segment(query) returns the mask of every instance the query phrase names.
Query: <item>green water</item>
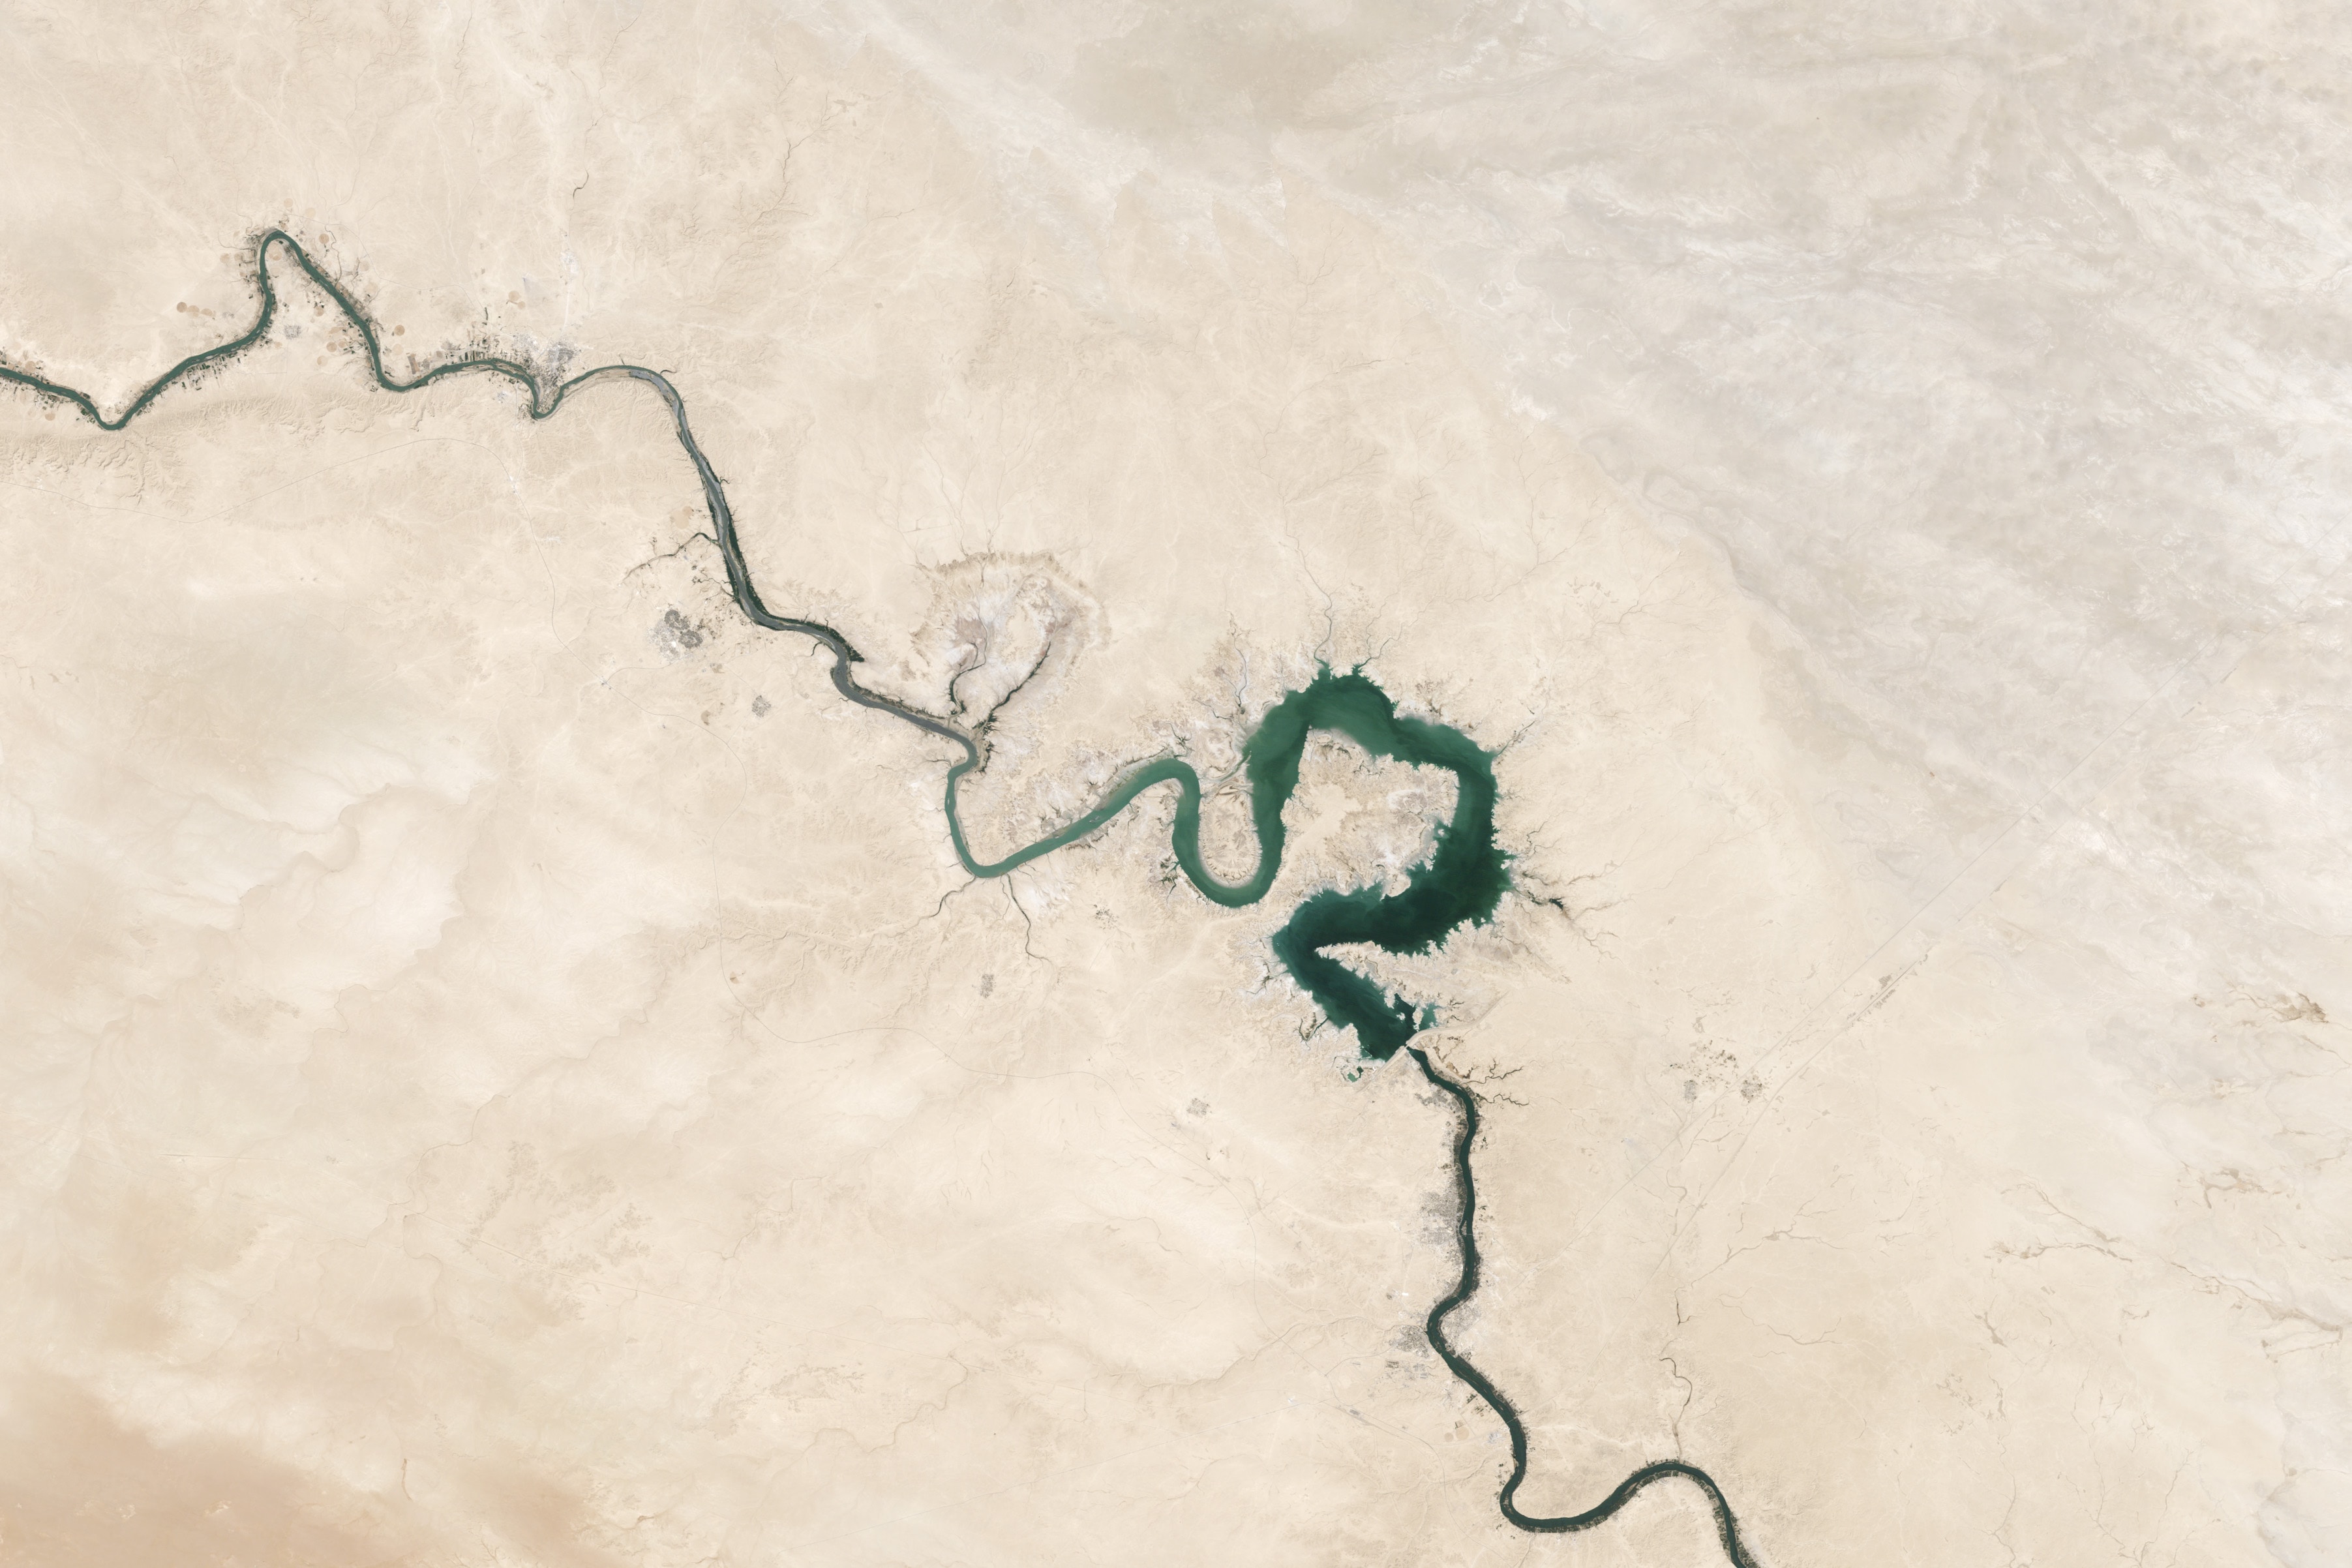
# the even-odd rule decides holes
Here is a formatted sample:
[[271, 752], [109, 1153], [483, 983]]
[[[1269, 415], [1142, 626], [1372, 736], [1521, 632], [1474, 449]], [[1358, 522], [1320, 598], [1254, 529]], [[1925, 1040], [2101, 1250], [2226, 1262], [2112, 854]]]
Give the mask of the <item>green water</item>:
[[1192, 765], [1173, 757], [1149, 763], [1125, 777], [1097, 807], [1057, 832], [991, 864], [972, 856], [958, 810], [957, 785], [977, 763], [969, 759], [950, 770], [945, 811], [954, 848], [965, 869], [976, 877], [995, 878], [1083, 838], [1114, 818], [1147, 789], [1173, 783], [1180, 792], [1171, 847], [1187, 880], [1210, 900], [1228, 909], [1254, 904], [1266, 894], [1279, 872], [1286, 839], [1283, 810], [1295, 791], [1306, 739], [1318, 729], [1343, 734], [1372, 756], [1444, 768], [1457, 780], [1456, 805], [1450, 820], [1439, 826], [1432, 858], [1410, 869], [1402, 890], [1385, 895], [1379, 887], [1319, 891], [1307, 900], [1273, 940], [1277, 957], [1333, 1024], [1355, 1029], [1363, 1054], [1384, 1060], [1432, 1020], [1323, 952], [1339, 944], [1368, 942], [1398, 954], [1427, 952], [1464, 923], [1486, 924], [1507, 885], [1507, 857], [1495, 844], [1493, 758], [1456, 730], [1398, 714], [1385, 692], [1360, 673], [1334, 674], [1326, 667], [1305, 689], [1286, 695], [1249, 737], [1243, 750], [1259, 860], [1253, 875], [1239, 883], [1222, 882], [1208, 870], [1200, 850], [1201, 778]]

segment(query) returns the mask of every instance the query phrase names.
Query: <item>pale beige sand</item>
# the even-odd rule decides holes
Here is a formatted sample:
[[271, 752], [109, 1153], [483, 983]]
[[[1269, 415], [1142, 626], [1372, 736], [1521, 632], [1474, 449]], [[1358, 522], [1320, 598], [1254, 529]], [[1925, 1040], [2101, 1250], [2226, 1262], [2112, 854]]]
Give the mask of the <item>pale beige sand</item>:
[[[0, 353], [114, 403], [248, 317], [250, 239], [281, 223], [367, 299], [404, 365], [467, 345], [658, 367], [684, 391], [771, 605], [841, 626], [908, 700], [992, 700], [1050, 643], [969, 804], [982, 854], [1025, 842], [1169, 746], [1218, 767], [1264, 707], [1328, 658], [1496, 749], [1518, 893], [1440, 956], [1370, 966], [1446, 1015], [1430, 1047], [1490, 1096], [1478, 1166], [1488, 1284], [1454, 1327], [1534, 1429], [1530, 1511], [1582, 1509], [1643, 1460], [1681, 1456], [1717, 1477], [1768, 1564], [2327, 1564], [2352, 1557], [2346, 1029], [2352, 1005], [2344, 265], [2352, 127], [2339, 16], [2230, 5], [2051, 21], [2031, 7], [1273, 7], [1198, 5], [14, 10], [0, 38]], [[1694, 1493], [1664, 1486], [1592, 1534], [1534, 1539], [1499, 1521], [1500, 1426], [1429, 1352], [1420, 1321], [1454, 1278], [1446, 1107], [1400, 1068], [1355, 1068], [1265, 944], [1301, 893], [1409, 864], [1449, 786], [1318, 747], [1294, 809], [1297, 858], [1265, 906], [1221, 913], [1171, 879], [1164, 801], [1001, 884], [961, 875], [938, 806], [948, 748], [839, 700], [805, 639], [755, 632], [725, 596], [692, 473], [644, 388], [603, 385], [541, 426], [486, 383], [377, 394], [310, 295], [291, 288], [286, 336], [117, 437], [0, 396], [0, 1563], [14, 1564], [1700, 1564], [1722, 1560]], [[1230, 799], [1209, 836], [1229, 874], [1247, 852]]]

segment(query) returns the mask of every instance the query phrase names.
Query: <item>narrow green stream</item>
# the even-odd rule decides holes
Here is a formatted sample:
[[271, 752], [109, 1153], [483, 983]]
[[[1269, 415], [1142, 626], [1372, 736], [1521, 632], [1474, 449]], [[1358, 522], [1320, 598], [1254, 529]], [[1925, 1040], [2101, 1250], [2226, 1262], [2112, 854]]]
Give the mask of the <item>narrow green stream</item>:
[[380, 331], [354, 298], [281, 229], [260, 234], [252, 253], [259, 304], [252, 326], [230, 341], [187, 356], [136, 394], [120, 414], [109, 418], [88, 393], [0, 359], [0, 383], [72, 407], [103, 430], [120, 431], [174, 385], [218, 368], [266, 340], [278, 304], [269, 258], [282, 248], [355, 331], [375, 385], [403, 395], [446, 377], [483, 374], [522, 387], [531, 420], [550, 418], [575, 391], [622, 378], [649, 386], [667, 408], [677, 441], [699, 479], [735, 603], [755, 626], [811, 637], [832, 655], [831, 681], [845, 699], [957, 745], [964, 755], [948, 773], [944, 806], [958, 858], [973, 877], [995, 878], [1095, 832], [1150, 787], [1173, 782], [1181, 791], [1172, 847], [1185, 876], [1205, 897], [1224, 907], [1248, 906], [1265, 897], [1278, 875], [1285, 839], [1282, 811], [1296, 788], [1305, 741], [1317, 729], [1344, 734], [1371, 755], [1448, 769], [1459, 784], [1454, 816], [1438, 828], [1433, 858], [1410, 870], [1402, 891], [1325, 889], [1309, 897], [1273, 939], [1279, 960], [1335, 1025], [1355, 1028], [1362, 1053], [1384, 1060], [1399, 1050], [1461, 1110], [1454, 1151], [1460, 1271], [1455, 1288], [1430, 1310], [1424, 1329], [1442, 1361], [1496, 1412], [1509, 1437], [1512, 1467], [1497, 1498], [1502, 1517], [1522, 1531], [1567, 1534], [1596, 1528], [1652, 1484], [1680, 1478], [1706, 1496], [1726, 1555], [1736, 1568], [1755, 1568], [1727, 1498], [1706, 1471], [1676, 1458], [1642, 1466], [1592, 1508], [1565, 1517], [1528, 1516], [1514, 1500], [1529, 1470], [1526, 1425], [1504, 1394], [1454, 1348], [1444, 1333], [1444, 1320], [1475, 1293], [1481, 1279], [1472, 1153], [1480, 1126], [1476, 1098], [1409, 1040], [1431, 1021], [1327, 954], [1328, 947], [1370, 942], [1393, 953], [1426, 952], [1464, 923], [1486, 923], [1507, 885], [1507, 857], [1494, 845], [1492, 757], [1454, 729], [1397, 715], [1388, 696], [1358, 671], [1335, 676], [1327, 668], [1270, 711], [1244, 746], [1260, 862], [1249, 880], [1227, 885], [1210, 874], [1200, 853], [1200, 777], [1189, 764], [1171, 757], [1145, 765], [1121, 781], [1101, 805], [1062, 830], [992, 864], [971, 856], [957, 807], [957, 784], [986, 758], [980, 734], [960, 723], [866, 689], [853, 672], [863, 656], [833, 626], [771, 611], [754, 586], [722, 480], [691, 432], [682, 395], [661, 373], [628, 363], [605, 364], [550, 384], [526, 363], [492, 354], [449, 359], [405, 381], [386, 372]]

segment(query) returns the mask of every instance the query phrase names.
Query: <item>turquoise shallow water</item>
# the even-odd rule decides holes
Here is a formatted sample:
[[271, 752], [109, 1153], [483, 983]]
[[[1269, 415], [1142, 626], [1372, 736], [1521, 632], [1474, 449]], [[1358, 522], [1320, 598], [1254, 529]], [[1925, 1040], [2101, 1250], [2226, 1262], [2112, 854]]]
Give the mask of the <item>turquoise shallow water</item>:
[[1279, 873], [1286, 838], [1283, 811], [1296, 788], [1305, 742], [1318, 729], [1343, 734], [1370, 755], [1449, 770], [1458, 785], [1454, 816], [1438, 828], [1433, 858], [1409, 870], [1404, 889], [1389, 895], [1377, 887], [1318, 891], [1304, 901], [1273, 940], [1277, 957], [1333, 1024], [1355, 1029], [1363, 1054], [1385, 1060], [1431, 1020], [1325, 952], [1334, 945], [1368, 942], [1399, 954], [1427, 952], [1465, 923], [1485, 924], [1508, 884], [1507, 858], [1495, 844], [1493, 757], [1454, 729], [1397, 714], [1390, 698], [1359, 670], [1335, 675], [1327, 666], [1305, 689], [1289, 693], [1269, 712], [1243, 747], [1259, 862], [1253, 875], [1240, 883], [1223, 883], [1208, 870], [1200, 850], [1201, 778], [1190, 764], [1171, 757], [1144, 765], [1120, 781], [1100, 805], [1059, 831], [992, 863], [975, 859], [958, 809], [958, 784], [979, 763], [971, 756], [950, 770], [944, 799], [950, 835], [959, 860], [973, 877], [996, 878], [1086, 837], [1112, 819], [1148, 789], [1172, 783], [1180, 792], [1171, 847], [1184, 876], [1204, 897], [1229, 909], [1255, 903], [1266, 895]]

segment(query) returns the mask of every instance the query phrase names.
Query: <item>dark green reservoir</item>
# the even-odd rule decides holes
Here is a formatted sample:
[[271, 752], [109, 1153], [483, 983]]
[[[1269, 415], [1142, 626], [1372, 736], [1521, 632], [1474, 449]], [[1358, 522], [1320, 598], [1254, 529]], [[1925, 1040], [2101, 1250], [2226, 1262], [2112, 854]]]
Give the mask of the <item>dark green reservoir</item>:
[[1326, 667], [1304, 689], [1289, 693], [1265, 719], [1243, 748], [1259, 862], [1252, 877], [1237, 884], [1221, 883], [1207, 870], [1200, 851], [1201, 779], [1192, 765], [1173, 757], [1149, 763], [1121, 780], [1101, 805], [1056, 833], [993, 863], [978, 862], [970, 850], [957, 809], [957, 784], [977, 763], [970, 759], [950, 770], [945, 807], [956, 854], [974, 877], [997, 877], [1095, 832], [1150, 787], [1173, 782], [1181, 790], [1171, 848], [1186, 878], [1205, 897], [1224, 907], [1243, 907], [1262, 900], [1278, 875], [1286, 837], [1282, 811], [1296, 789], [1305, 742], [1318, 729], [1344, 734], [1370, 754], [1452, 772], [1458, 784], [1454, 815], [1437, 829], [1434, 855], [1409, 871], [1404, 889], [1386, 896], [1379, 889], [1326, 889], [1308, 899], [1273, 940], [1277, 957], [1335, 1026], [1354, 1028], [1364, 1055], [1382, 1060], [1433, 1021], [1323, 952], [1330, 946], [1368, 942], [1398, 954], [1427, 952], [1460, 925], [1489, 921], [1507, 883], [1507, 857], [1494, 843], [1494, 759], [1456, 730], [1397, 714], [1386, 694], [1358, 670], [1337, 676]]

